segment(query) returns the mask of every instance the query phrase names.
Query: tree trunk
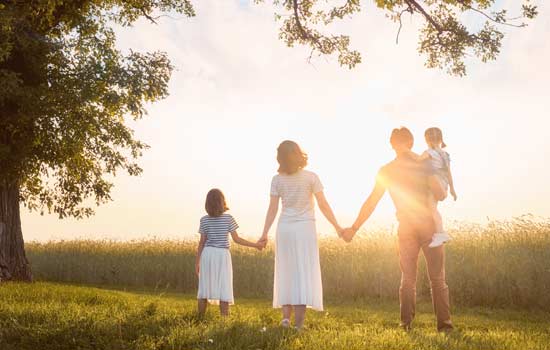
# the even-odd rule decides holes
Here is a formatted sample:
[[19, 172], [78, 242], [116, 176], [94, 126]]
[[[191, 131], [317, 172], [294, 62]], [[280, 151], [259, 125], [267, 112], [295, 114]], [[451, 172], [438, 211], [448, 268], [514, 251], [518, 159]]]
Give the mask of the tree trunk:
[[10, 280], [25, 281], [32, 281], [32, 274], [30, 265], [26, 257], [21, 225], [19, 200], [20, 196], [19, 187], [17, 183], [7, 183], [0, 180], [0, 281]]

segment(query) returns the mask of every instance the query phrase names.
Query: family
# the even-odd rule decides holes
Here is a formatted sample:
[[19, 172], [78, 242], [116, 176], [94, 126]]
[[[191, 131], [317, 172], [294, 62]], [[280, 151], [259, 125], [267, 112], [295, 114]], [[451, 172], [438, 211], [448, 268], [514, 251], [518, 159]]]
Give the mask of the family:
[[257, 242], [251, 242], [240, 237], [237, 232], [238, 224], [229, 213], [223, 193], [215, 188], [207, 194], [205, 208], [208, 215], [201, 218], [199, 230], [200, 236], [196, 262], [196, 271], [199, 277], [198, 297], [198, 310], [200, 315], [204, 314], [208, 302], [219, 303], [221, 314], [225, 316], [229, 314], [229, 305], [233, 303], [232, 261], [229, 251], [229, 234], [235, 243], [261, 250], [266, 246], [270, 229], [279, 211], [280, 201], [282, 205], [275, 237], [275, 256], [273, 302], [273, 308], [282, 308], [282, 327], [291, 327], [291, 314], [294, 312], [294, 325], [298, 330], [303, 327], [307, 307], [323, 311], [323, 293], [315, 215], [314, 196], [322, 213], [333, 226], [340, 237], [349, 242], [373, 212], [384, 193], [388, 191], [394, 204], [399, 225], [398, 230], [399, 257], [402, 277], [399, 291], [401, 322], [402, 329], [410, 330], [415, 315], [417, 264], [420, 252], [423, 252], [427, 265], [434, 311], [437, 319], [437, 330], [446, 332], [453, 329], [450, 312], [449, 292], [445, 276], [445, 261], [444, 244], [452, 239], [443, 229], [443, 222], [437, 207], [439, 201], [446, 199], [448, 190], [456, 201], [456, 195], [450, 168], [450, 156], [445, 152], [442, 131], [438, 128], [426, 129], [425, 137], [428, 148], [421, 156], [412, 152], [414, 138], [410, 130], [404, 127], [393, 130], [389, 141], [397, 157], [379, 170], [373, 190], [363, 205], [353, 225], [345, 229], [339, 225], [323, 192], [323, 186], [317, 174], [306, 170], [307, 156], [294, 141], [282, 141], [277, 150], [278, 172], [272, 179], [269, 204], [262, 236]]

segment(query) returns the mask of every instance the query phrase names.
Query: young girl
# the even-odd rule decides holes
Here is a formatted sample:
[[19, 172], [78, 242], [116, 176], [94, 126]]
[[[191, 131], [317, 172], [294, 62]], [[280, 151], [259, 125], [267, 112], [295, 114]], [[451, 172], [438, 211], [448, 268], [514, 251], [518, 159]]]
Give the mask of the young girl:
[[[457, 196], [454, 187], [450, 164], [450, 155], [442, 149], [446, 147], [446, 145], [443, 141], [442, 131], [438, 128], [433, 127], [426, 130], [425, 133], [425, 138], [428, 148], [420, 157], [420, 160], [425, 161], [429, 161], [436, 172], [436, 175], [445, 189], [445, 190], [449, 189], [451, 194], [456, 202]], [[451, 240], [451, 237], [444, 231], [442, 217], [437, 208], [438, 202], [433, 196], [430, 196], [430, 205], [435, 223], [436, 231], [429, 246], [432, 248], [438, 247]]]
[[233, 304], [234, 300], [233, 295], [232, 264], [229, 248], [229, 234], [231, 234], [234, 242], [243, 246], [254, 247], [260, 250], [265, 246], [260, 243], [253, 243], [242, 238], [237, 233], [238, 224], [230, 214], [225, 213], [228, 209], [223, 193], [218, 189], [212, 189], [207, 193], [205, 208], [208, 215], [201, 217], [199, 231], [201, 237], [199, 242], [195, 268], [199, 278], [198, 297], [198, 311], [200, 316], [204, 315], [208, 301], [216, 305], [219, 301], [221, 315], [226, 317], [229, 313], [229, 304]]

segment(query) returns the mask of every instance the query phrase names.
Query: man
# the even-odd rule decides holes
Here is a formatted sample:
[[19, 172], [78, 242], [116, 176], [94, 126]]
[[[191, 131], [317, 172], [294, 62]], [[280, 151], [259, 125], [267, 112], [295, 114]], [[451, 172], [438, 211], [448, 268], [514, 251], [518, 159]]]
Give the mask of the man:
[[400, 297], [401, 325], [405, 330], [409, 330], [415, 315], [417, 263], [420, 250], [422, 250], [426, 261], [431, 288], [433, 305], [437, 320], [437, 330], [442, 331], [450, 331], [453, 327], [451, 322], [448, 287], [445, 280], [444, 247], [428, 248], [435, 230], [434, 221], [428, 205], [428, 195], [433, 194], [437, 200], [443, 200], [446, 196], [446, 190], [441, 185], [428, 164], [418, 161], [415, 154], [411, 151], [414, 141], [412, 133], [406, 128], [392, 130], [390, 142], [396, 154], [396, 158], [379, 170], [373, 191], [363, 205], [357, 218], [352, 227], [343, 231], [343, 238], [349, 242], [358, 230], [370, 216], [387, 189], [396, 209], [396, 215], [399, 222], [398, 234], [400, 265], [402, 275], [399, 293]]

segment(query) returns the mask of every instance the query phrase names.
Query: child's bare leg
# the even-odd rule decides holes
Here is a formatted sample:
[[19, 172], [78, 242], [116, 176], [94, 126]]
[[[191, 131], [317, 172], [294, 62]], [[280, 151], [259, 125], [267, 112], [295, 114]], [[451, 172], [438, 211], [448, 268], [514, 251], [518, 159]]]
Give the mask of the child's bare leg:
[[283, 317], [282, 326], [287, 327], [290, 325], [290, 320], [293, 308], [292, 305], [283, 305], [282, 308], [282, 313]]
[[429, 203], [435, 226], [435, 233], [440, 233], [444, 232], [443, 229], [443, 220], [441, 215], [438, 209], [438, 201], [433, 197], [435, 196], [430, 196]]
[[307, 305], [296, 305], [294, 306], [295, 314], [295, 324], [298, 329], [301, 329], [303, 326], [305, 320], [306, 306]]
[[229, 302], [220, 301], [219, 308], [220, 306], [220, 312], [223, 317], [224, 315], [224, 317], [229, 315]]
[[442, 217], [437, 207], [439, 202], [432, 196], [430, 196], [430, 200], [429, 204], [432, 215], [434, 221], [435, 231], [432, 236], [432, 240], [429, 245], [430, 248], [434, 248], [438, 247], [451, 240], [451, 238], [444, 230]]
[[207, 308], [207, 299], [198, 299], [198, 313], [200, 317], [204, 316], [205, 313]]

